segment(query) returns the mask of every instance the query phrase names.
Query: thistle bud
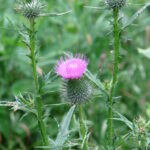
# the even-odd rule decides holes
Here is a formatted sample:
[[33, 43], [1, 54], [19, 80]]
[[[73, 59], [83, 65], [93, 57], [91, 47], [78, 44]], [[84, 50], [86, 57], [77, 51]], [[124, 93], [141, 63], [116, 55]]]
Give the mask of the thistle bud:
[[64, 98], [73, 104], [75, 104], [85, 102], [89, 99], [92, 94], [92, 87], [90, 83], [87, 79], [84, 78], [84, 74], [86, 71], [88, 65], [88, 61], [85, 57], [84, 55], [78, 54], [74, 56], [71, 53], [71, 56], [67, 57], [66, 55], [65, 59], [61, 58], [56, 65], [55, 68], [56, 73], [63, 78], [62, 95]]
[[106, 4], [110, 7], [109, 8], [113, 9], [117, 8], [120, 9], [126, 4], [126, 0], [106, 0]]
[[64, 80], [62, 88], [62, 95], [64, 99], [65, 99], [73, 104], [77, 104], [85, 102], [87, 102], [87, 100], [91, 97], [93, 89], [92, 91], [92, 87], [88, 80], [84, 79], [86, 78], [80, 78], [82, 79], [70, 80]]
[[29, 19], [32, 19], [38, 17], [41, 12], [45, 6], [44, 4], [39, 1], [41, 0], [31, 0], [31, 2], [22, 2], [18, 5], [17, 10], [17, 11], [22, 13], [23, 16]]

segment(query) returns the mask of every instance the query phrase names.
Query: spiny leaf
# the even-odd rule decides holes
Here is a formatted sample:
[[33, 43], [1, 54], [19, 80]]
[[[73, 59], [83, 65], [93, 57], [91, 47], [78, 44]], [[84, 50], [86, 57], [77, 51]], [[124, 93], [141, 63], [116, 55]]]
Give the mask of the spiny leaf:
[[69, 126], [71, 121], [72, 116], [75, 108], [75, 106], [76, 105], [72, 106], [67, 114], [64, 118], [60, 126], [60, 130], [55, 141], [56, 145], [59, 146], [57, 145], [63, 146], [63, 145], [66, 141], [68, 137]]
[[0, 101], [0, 106], [3, 107], [12, 107], [17, 105], [17, 103], [15, 102], [4, 101]]
[[112, 118], [115, 120], [121, 121], [125, 123], [132, 131], [133, 129], [133, 123], [126, 118], [126, 117], [121, 114], [117, 112], [114, 112], [120, 117], [118, 118]]
[[144, 10], [150, 6], [150, 2], [146, 4], [134, 14], [131, 18], [132, 19], [130, 19], [126, 22], [122, 28], [122, 30], [123, 30], [132, 24], [137, 18], [141, 13], [143, 13]]
[[57, 13], [42, 13], [37, 16], [41, 17], [53, 17], [60, 16], [73, 12], [71, 11], [65, 11], [67, 12]]
[[54, 150], [62, 150], [62, 147], [65, 148], [78, 146], [80, 145], [78, 143], [74, 143], [72, 142], [68, 144], [69, 143], [62, 145], [64, 146], [58, 146], [60, 145], [55, 146], [53, 142], [55, 142], [51, 139], [50, 138], [51, 146], [38, 146], [34, 148], [42, 150], [40, 149], [45, 149], [49, 150], [47, 149]]
[[87, 70], [85, 74], [88, 79], [90, 80], [99, 88], [107, 95], [107, 93], [103, 84], [99, 79], [88, 70]]

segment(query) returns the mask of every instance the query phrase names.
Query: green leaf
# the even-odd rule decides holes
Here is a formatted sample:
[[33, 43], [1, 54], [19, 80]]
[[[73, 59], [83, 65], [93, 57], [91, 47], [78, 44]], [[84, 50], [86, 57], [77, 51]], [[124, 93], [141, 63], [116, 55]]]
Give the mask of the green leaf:
[[69, 127], [71, 120], [75, 107], [75, 105], [71, 107], [69, 111], [64, 118], [60, 126], [60, 129], [56, 139], [55, 142], [57, 146], [63, 146], [63, 145], [66, 141], [68, 137], [69, 129]]
[[105, 87], [101, 81], [94, 75], [88, 70], [87, 70], [85, 74], [87, 78], [93, 82], [97, 87], [101, 89], [101, 91], [103, 91], [107, 96], [107, 93], [105, 89]]
[[146, 49], [144, 49], [138, 48], [138, 52], [147, 58], [149, 58], [150, 60], [150, 47]]
[[50, 147], [54, 149], [57, 147], [57, 146], [54, 140], [50, 138], [49, 139], [51, 147], [50, 145]]
[[118, 118], [112, 118], [115, 120], [121, 121], [125, 123], [132, 131], [133, 129], [133, 123], [126, 118], [126, 117], [121, 114], [117, 112], [114, 112], [120, 117]]
[[142, 12], [150, 6], [150, 2], [148, 3], [147, 3], [140, 9], [127, 21], [122, 28], [122, 30], [123, 30], [132, 24], [137, 18], [141, 13], [144, 13]]
[[41, 17], [53, 17], [60, 16], [73, 12], [70, 10], [65, 12], [59, 13], [42, 13], [37, 16]]

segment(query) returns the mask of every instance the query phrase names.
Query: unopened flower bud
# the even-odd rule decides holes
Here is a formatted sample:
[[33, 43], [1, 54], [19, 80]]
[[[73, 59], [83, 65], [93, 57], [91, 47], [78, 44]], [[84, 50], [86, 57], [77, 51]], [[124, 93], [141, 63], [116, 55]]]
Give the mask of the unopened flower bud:
[[113, 9], [117, 8], [120, 9], [126, 4], [126, 0], [106, 0], [106, 4], [110, 7], [109, 8]]
[[22, 13], [23, 16], [29, 19], [32, 19], [38, 17], [41, 12], [45, 6], [46, 5], [42, 5], [44, 4], [39, 1], [41, 0], [31, 0], [31, 2], [22, 2], [18, 5], [17, 10], [17, 11]]

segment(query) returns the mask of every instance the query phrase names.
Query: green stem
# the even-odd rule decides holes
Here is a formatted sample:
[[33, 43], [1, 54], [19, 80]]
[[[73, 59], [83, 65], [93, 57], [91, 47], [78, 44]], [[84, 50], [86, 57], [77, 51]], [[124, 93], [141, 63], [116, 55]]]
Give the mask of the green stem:
[[116, 7], [113, 11], [114, 23], [114, 30], [113, 28], [114, 32], [114, 65], [113, 74], [113, 78], [110, 90], [109, 103], [108, 119], [108, 133], [109, 143], [112, 147], [113, 141], [113, 119], [112, 121], [113, 115], [113, 96], [115, 87], [117, 80], [118, 71], [119, 55], [119, 32], [118, 19], [119, 11]]
[[43, 106], [39, 92], [39, 86], [37, 73], [36, 68], [36, 57], [35, 52], [36, 54], [35, 49], [35, 32], [36, 34], [35, 27], [35, 21], [36, 20], [32, 19], [30, 21], [30, 29], [29, 33], [30, 43], [30, 52], [31, 56], [30, 54], [32, 69], [33, 76], [35, 87], [35, 98], [36, 96], [35, 104], [37, 112], [37, 116], [39, 128], [42, 136], [44, 146], [49, 146], [49, 144], [48, 135], [47, 135], [45, 126], [44, 122], [42, 118], [43, 114]]
[[43, 113], [43, 105], [41, 99], [41, 97], [37, 97], [36, 100], [36, 107], [38, 114], [38, 123], [39, 127], [42, 137], [44, 146], [48, 146], [51, 144], [49, 142], [48, 135], [47, 135], [45, 126], [42, 116], [43, 116], [42, 111]]
[[38, 84], [38, 80], [36, 68], [36, 64], [35, 51], [35, 31], [36, 33], [35, 28], [35, 22], [33, 18], [31, 21], [30, 19], [30, 34], [29, 32], [30, 40], [30, 44], [31, 58], [32, 69], [33, 77], [35, 85], [35, 89], [36, 95], [38, 93], [39, 85]]
[[86, 137], [85, 138], [86, 134], [86, 126], [83, 118], [83, 114], [82, 105], [79, 105], [79, 116], [80, 130], [80, 134], [82, 139], [82, 143], [81, 150], [87, 150]]

